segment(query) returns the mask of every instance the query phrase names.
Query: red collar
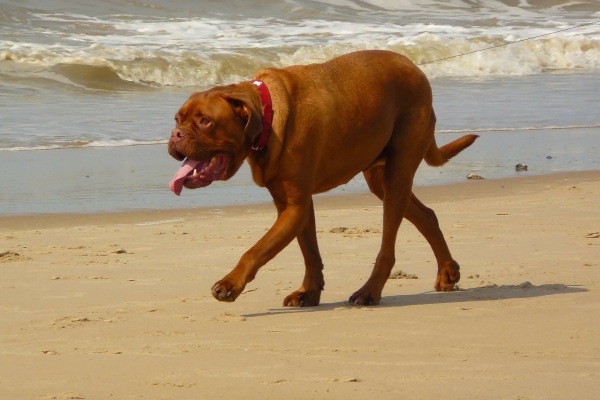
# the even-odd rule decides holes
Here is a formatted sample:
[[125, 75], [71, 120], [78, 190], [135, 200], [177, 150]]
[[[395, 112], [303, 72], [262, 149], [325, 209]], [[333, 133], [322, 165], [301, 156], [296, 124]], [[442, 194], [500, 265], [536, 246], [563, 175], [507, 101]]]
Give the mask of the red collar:
[[263, 106], [263, 125], [262, 130], [257, 140], [253, 146], [252, 145], [252, 150], [258, 151], [263, 149], [266, 145], [269, 138], [272, 125], [272, 120], [273, 116], [272, 109], [272, 104], [270, 94], [266, 84], [259, 80], [253, 80], [252, 83], [257, 86], [260, 93], [261, 102]]

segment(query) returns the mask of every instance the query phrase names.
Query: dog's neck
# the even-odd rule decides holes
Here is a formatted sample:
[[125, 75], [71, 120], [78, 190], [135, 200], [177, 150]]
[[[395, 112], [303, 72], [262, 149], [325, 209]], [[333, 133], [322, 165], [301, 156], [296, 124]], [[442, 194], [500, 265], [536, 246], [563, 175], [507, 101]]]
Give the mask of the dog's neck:
[[252, 150], [257, 151], [264, 149], [267, 143], [269, 138], [272, 125], [273, 114], [272, 109], [272, 104], [270, 94], [268, 89], [265, 83], [259, 80], [253, 80], [252, 82], [258, 89], [260, 93], [261, 102], [263, 107], [263, 123], [262, 130], [256, 141], [252, 147]]

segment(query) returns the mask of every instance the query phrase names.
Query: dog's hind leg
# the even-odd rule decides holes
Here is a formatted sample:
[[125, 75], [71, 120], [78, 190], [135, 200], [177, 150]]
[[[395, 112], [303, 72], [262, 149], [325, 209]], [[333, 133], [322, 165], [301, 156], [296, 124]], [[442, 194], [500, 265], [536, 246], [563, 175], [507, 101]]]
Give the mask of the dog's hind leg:
[[283, 302], [283, 306], [300, 307], [317, 306], [320, 301], [321, 292], [324, 288], [323, 265], [317, 242], [316, 228], [314, 206], [311, 200], [309, 215], [304, 227], [297, 237], [298, 242], [304, 258], [305, 266], [305, 275], [301, 287], [286, 297]]
[[[437, 217], [434, 211], [423, 204], [413, 193], [411, 196], [411, 201], [405, 213], [404, 217], [414, 225], [429, 243], [432, 249], [438, 265], [438, 269], [437, 278], [434, 286], [437, 291], [451, 291], [460, 278], [459, 265], [452, 257], [446, 241], [439, 225]], [[384, 190], [383, 179], [384, 169], [383, 165], [379, 165], [362, 172], [370, 189], [379, 199], [383, 200], [384, 194]]]
[[[424, 121], [422, 117], [424, 110], [415, 107], [412, 111], [406, 114], [397, 124], [385, 151], [385, 163], [382, 167], [380, 183], [383, 188], [382, 192], [383, 208], [383, 228], [381, 249], [378, 255], [371, 275], [363, 287], [353, 294], [348, 301], [352, 304], [363, 305], [378, 304], [381, 298], [381, 293], [395, 263], [395, 246], [398, 230], [411, 201], [413, 177], [430, 144], [427, 136], [428, 120]], [[376, 164], [370, 168], [377, 168]]]
[[437, 291], [450, 291], [454, 289], [455, 285], [460, 279], [459, 265], [452, 257], [446, 241], [440, 228], [437, 217], [434, 211], [422, 204], [413, 193], [410, 205], [405, 214], [405, 216], [419, 231], [423, 235], [430, 245], [435, 255], [438, 266], [438, 271], [436, 281], [434, 286]]

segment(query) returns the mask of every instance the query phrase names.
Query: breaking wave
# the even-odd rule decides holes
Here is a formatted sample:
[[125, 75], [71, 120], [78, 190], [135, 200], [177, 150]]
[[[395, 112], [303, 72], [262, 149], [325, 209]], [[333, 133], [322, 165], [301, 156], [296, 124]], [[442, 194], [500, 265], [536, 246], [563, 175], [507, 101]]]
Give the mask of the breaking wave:
[[[600, 70], [600, 25], [587, 25], [565, 32], [516, 43], [526, 38], [549, 34], [567, 28], [576, 28], [578, 24], [544, 20], [536, 22], [483, 20], [461, 25], [454, 22], [422, 22], [402, 24], [390, 21], [354, 21], [313, 19], [287, 20], [272, 18], [251, 18], [239, 19], [215, 18], [122, 20], [123, 18], [104, 19], [71, 14], [34, 14], [46, 26], [47, 37], [57, 39], [47, 43], [37, 40], [0, 41], [0, 73], [15, 77], [43, 77], [74, 86], [98, 90], [141, 90], [160, 87], [203, 87], [246, 80], [262, 67], [283, 67], [324, 61], [349, 52], [366, 49], [385, 49], [404, 54], [417, 64], [428, 63], [422, 67], [430, 78], [516, 76], [536, 74], [551, 70]], [[65, 24], [80, 26], [73, 31], [63, 32]], [[432, 61], [472, 52], [476, 53], [437, 62]], [[32, 32], [20, 33], [26, 38]]]

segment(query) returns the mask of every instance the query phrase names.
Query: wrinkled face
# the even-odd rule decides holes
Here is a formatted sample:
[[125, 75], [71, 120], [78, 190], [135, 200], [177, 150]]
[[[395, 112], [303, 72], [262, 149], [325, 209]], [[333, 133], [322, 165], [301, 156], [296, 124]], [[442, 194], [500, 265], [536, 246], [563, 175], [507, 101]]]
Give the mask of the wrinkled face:
[[171, 182], [171, 189], [178, 195], [184, 186], [191, 189], [206, 186], [216, 180], [226, 180], [232, 177], [237, 171], [250, 151], [250, 142], [245, 130], [249, 116], [238, 111], [245, 108], [241, 102], [214, 89], [206, 92], [194, 93], [190, 97], [175, 115], [175, 127], [172, 131], [168, 146], [169, 155], [180, 161], [186, 160]]

